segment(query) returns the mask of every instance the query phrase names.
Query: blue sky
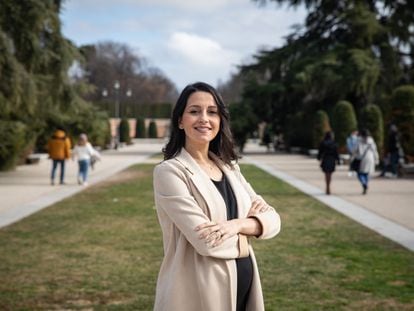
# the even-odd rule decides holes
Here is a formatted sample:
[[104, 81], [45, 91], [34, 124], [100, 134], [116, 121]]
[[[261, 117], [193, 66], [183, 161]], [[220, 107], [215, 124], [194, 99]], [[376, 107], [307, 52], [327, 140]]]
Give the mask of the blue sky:
[[306, 13], [303, 8], [295, 9], [284, 6], [280, 7], [270, 3], [265, 6], [260, 6], [250, 0], [210, 0], [206, 1], [190, 0], [66, 0], [61, 14], [63, 34], [77, 45], [96, 43], [107, 40], [128, 44], [139, 55], [147, 60], [148, 64], [158, 68], [175, 83], [179, 90], [189, 83], [197, 81], [204, 81], [216, 86], [219, 81], [225, 82], [236, 69], [237, 65], [248, 63], [259, 49], [281, 46], [286, 35], [292, 32], [291, 25], [303, 23]]

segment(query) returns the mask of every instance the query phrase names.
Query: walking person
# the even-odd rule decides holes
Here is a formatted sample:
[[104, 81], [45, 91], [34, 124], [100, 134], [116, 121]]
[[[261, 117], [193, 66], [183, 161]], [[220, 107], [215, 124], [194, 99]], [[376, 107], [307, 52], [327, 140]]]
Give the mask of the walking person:
[[360, 160], [359, 168], [357, 174], [359, 180], [362, 186], [364, 196], [368, 190], [369, 176], [375, 172], [375, 167], [379, 162], [379, 158], [376, 144], [374, 140], [367, 129], [363, 129], [360, 133], [357, 146], [354, 152], [354, 157]]
[[60, 184], [63, 185], [65, 184], [64, 180], [65, 174], [65, 161], [70, 158], [71, 150], [71, 144], [70, 140], [67, 136], [65, 130], [62, 128], [57, 128], [47, 144], [47, 149], [49, 157], [52, 161], [51, 180], [51, 185], [55, 185], [55, 177], [58, 165], [60, 166]]
[[358, 140], [358, 132], [359, 131], [355, 130], [350, 133], [346, 140], [346, 146], [349, 156], [349, 169], [348, 176], [351, 177], [353, 176], [353, 171], [351, 165], [355, 148], [356, 148]]
[[399, 134], [396, 125], [392, 124], [390, 127], [387, 144], [387, 153], [382, 170], [380, 177], [384, 177], [389, 167], [393, 178], [398, 178], [398, 166], [400, 155], [400, 147], [401, 149], [399, 138]]
[[339, 163], [339, 157], [337, 145], [334, 139], [334, 135], [332, 131], [325, 132], [325, 136], [321, 143], [320, 142], [317, 158], [320, 162], [320, 166], [325, 176], [326, 192], [327, 196], [331, 194], [331, 190], [330, 186], [331, 182], [332, 174], [335, 171], [336, 163], [340, 164]]
[[265, 239], [274, 237], [280, 231], [280, 218], [275, 209], [267, 204], [264, 199], [255, 193], [240, 171], [230, 129], [228, 111], [216, 90], [206, 83], [198, 82], [185, 87], [181, 93], [173, 110], [171, 124], [172, 128], [170, 138], [163, 151], [165, 160], [154, 168], [154, 192], [156, 209], [163, 236], [164, 255], [157, 281], [154, 311], [170, 310], [191, 311], [195, 310], [234, 311], [248, 310], [253, 311], [265, 310], [257, 264], [250, 238]]
[[88, 141], [88, 138], [86, 134], [82, 133], [79, 137], [78, 141], [73, 150], [72, 159], [78, 158], [78, 174], [77, 178], [78, 180], [78, 184], [86, 186], [89, 183], [87, 182], [88, 176], [88, 170], [91, 163], [91, 158], [94, 157], [99, 159], [100, 157], [99, 153], [96, 151]]

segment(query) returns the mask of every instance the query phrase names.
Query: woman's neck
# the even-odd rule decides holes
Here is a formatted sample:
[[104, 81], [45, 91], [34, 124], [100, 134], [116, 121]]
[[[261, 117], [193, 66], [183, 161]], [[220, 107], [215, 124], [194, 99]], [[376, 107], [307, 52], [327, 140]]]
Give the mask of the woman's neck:
[[191, 146], [187, 145], [184, 147], [186, 150], [193, 158], [195, 160], [199, 163], [205, 163], [209, 162], [209, 158], [208, 154], [209, 150], [208, 149], [208, 145], [205, 147]]

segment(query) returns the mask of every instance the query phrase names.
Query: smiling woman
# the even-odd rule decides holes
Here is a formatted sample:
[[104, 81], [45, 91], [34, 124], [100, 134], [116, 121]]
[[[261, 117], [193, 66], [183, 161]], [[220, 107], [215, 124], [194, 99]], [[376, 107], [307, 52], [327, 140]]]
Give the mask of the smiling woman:
[[220, 123], [220, 117], [218, 113], [218, 108], [212, 95], [207, 92], [196, 92], [191, 94], [188, 100], [187, 105], [179, 122], [179, 128], [186, 133], [187, 145], [196, 145], [212, 141], [219, 131]]
[[163, 234], [164, 256], [158, 277], [154, 310], [216, 310], [220, 311], [265, 310], [256, 260], [248, 238], [268, 239], [273, 237], [280, 231], [280, 218], [275, 209], [267, 204], [251, 187], [240, 172], [229, 125], [229, 114], [220, 96], [214, 88], [202, 81], [187, 86], [180, 95], [174, 108], [171, 122], [172, 127], [170, 140], [163, 151], [165, 160], [154, 168], [154, 197], [159, 221]]

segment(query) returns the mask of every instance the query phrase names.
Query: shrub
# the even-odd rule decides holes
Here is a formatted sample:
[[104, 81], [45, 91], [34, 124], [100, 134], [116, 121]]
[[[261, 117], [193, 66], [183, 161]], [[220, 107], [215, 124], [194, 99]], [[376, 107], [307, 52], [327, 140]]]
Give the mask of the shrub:
[[405, 85], [397, 88], [393, 91], [391, 98], [391, 112], [393, 121], [398, 128], [400, 134], [400, 138], [403, 149], [406, 155], [414, 156], [414, 86], [410, 85]]
[[139, 116], [136, 120], [136, 126], [135, 137], [138, 138], [144, 138], [146, 137], [146, 133], [145, 122], [144, 118], [140, 117]]
[[323, 139], [326, 132], [330, 131], [331, 129], [329, 121], [329, 118], [327, 114], [324, 110], [317, 110], [315, 114], [314, 119], [314, 123], [312, 135], [312, 142], [313, 140], [312, 147], [316, 149], [317, 149], [320, 143]]
[[370, 132], [373, 138], [376, 143], [378, 150], [380, 154], [382, 153], [384, 137], [384, 133], [383, 118], [382, 113], [378, 106], [370, 104], [364, 107], [361, 111], [361, 128], [367, 128]]
[[156, 138], [158, 137], [157, 128], [156, 124], [154, 120], [151, 120], [149, 124], [149, 127], [148, 132], [149, 138]]
[[27, 126], [21, 122], [17, 121], [8, 121], [0, 120], [0, 170], [7, 170], [12, 169], [18, 164], [19, 158], [21, 154], [27, 146], [26, 135]]
[[339, 101], [334, 107], [331, 120], [332, 122], [332, 127], [335, 134], [335, 138], [338, 145], [339, 152], [346, 153], [346, 139], [353, 130], [357, 129], [357, 123], [354, 109], [351, 103], [347, 101]]
[[244, 149], [245, 144], [250, 133], [257, 129], [257, 119], [255, 115], [252, 110], [251, 105], [244, 101], [243, 102], [230, 104], [229, 107], [230, 116], [231, 120], [230, 124], [235, 143], [238, 147], [241, 154]]
[[128, 119], [124, 118], [123, 118], [120, 123], [119, 128], [119, 132], [120, 142], [127, 143], [128, 145], [131, 141], [130, 135], [130, 131]]

